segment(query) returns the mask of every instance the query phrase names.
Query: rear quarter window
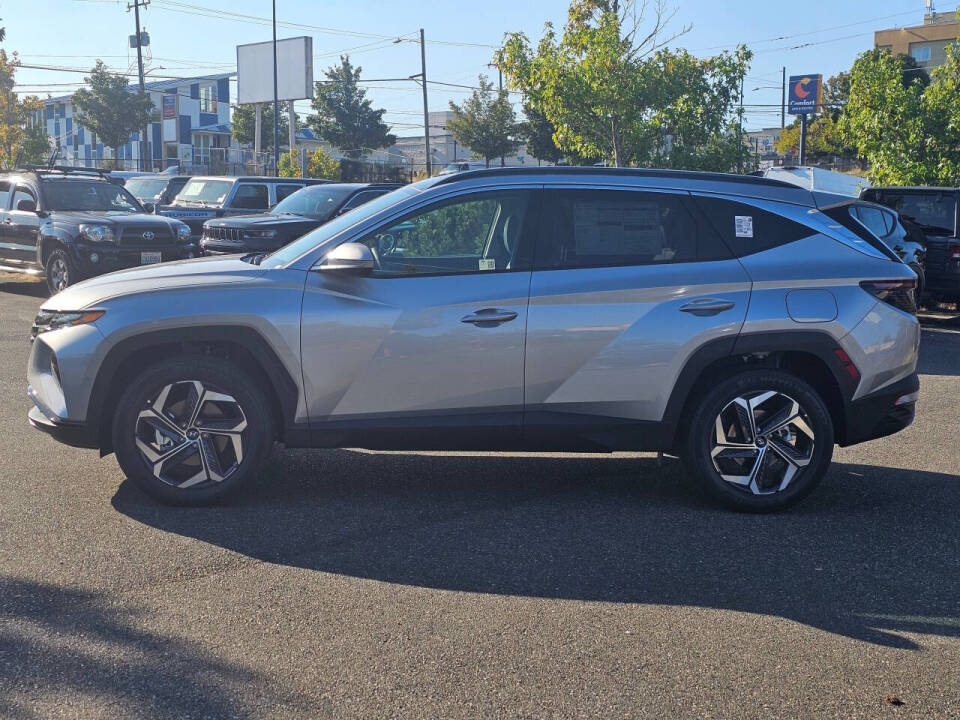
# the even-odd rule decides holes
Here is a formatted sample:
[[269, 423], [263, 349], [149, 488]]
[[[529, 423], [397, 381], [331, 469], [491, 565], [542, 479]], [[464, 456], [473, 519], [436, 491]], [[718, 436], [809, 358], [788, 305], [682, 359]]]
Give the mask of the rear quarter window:
[[817, 234], [816, 231], [807, 226], [776, 214], [748, 204], [729, 199], [707, 196], [694, 196], [695, 203], [723, 241], [738, 258], [790, 243]]

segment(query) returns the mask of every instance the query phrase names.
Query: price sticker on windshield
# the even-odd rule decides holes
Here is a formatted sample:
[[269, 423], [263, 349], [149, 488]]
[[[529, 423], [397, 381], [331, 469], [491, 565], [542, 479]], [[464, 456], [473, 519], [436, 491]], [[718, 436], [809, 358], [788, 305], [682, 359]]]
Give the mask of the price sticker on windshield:
[[751, 238], [754, 236], [753, 229], [753, 220], [752, 216], [735, 216], [735, 235], [739, 238]]

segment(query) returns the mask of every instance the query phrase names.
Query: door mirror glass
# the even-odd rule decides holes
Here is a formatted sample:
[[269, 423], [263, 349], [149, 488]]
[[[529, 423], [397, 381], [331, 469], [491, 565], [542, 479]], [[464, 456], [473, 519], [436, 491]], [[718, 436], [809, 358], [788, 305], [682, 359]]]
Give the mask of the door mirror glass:
[[29, 212], [36, 212], [37, 208], [35, 200], [30, 199], [20, 199], [17, 204], [16, 208], [18, 211]]
[[317, 267], [321, 271], [326, 272], [330, 271], [363, 274], [372, 272], [376, 264], [373, 253], [368, 246], [358, 243], [344, 243], [331, 250]]

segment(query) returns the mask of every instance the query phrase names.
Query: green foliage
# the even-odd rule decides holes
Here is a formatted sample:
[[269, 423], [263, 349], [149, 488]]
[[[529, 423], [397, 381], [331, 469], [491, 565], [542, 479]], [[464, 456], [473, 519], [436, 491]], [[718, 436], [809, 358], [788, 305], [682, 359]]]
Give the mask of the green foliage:
[[322, 148], [318, 148], [313, 152], [308, 155], [307, 175], [313, 178], [321, 178], [335, 180], [339, 179], [341, 174], [341, 165], [339, 161], [327, 153]]
[[[20, 100], [14, 91], [16, 69], [19, 64], [16, 54], [9, 58], [4, 50], [0, 50], [0, 167], [9, 167], [14, 163], [19, 155], [23, 152], [22, 162], [45, 161], [49, 142], [42, 126], [30, 127], [30, 115], [44, 106], [36, 96], [29, 96]], [[39, 152], [41, 140], [44, 152]]]
[[146, 125], [154, 111], [152, 102], [146, 92], [129, 92], [127, 78], [122, 75], [110, 73], [102, 61], [98, 60], [89, 77], [85, 78], [87, 85], [74, 93], [72, 100], [78, 110], [73, 120], [92, 132], [107, 146], [115, 150], [130, 141], [131, 134], [140, 130]]
[[960, 48], [948, 45], [946, 63], [934, 71], [929, 83], [925, 82], [924, 73], [913, 72], [903, 56], [895, 57], [886, 52], [876, 50], [863, 53], [856, 60], [850, 73], [850, 99], [840, 120], [841, 136], [870, 164], [869, 179], [875, 184], [907, 184], [960, 185], [960, 53]]
[[559, 149], [554, 141], [555, 128], [545, 116], [535, 108], [529, 105], [524, 105], [525, 122], [521, 124], [520, 133], [527, 144], [527, 149], [532, 157], [549, 162], [556, 163], [564, 157], [564, 153]]
[[292, 150], [282, 154], [279, 159], [278, 170], [279, 177], [301, 177], [300, 153], [296, 150]]
[[[256, 105], [241, 105], [234, 109], [231, 121], [231, 128], [233, 136], [238, 142], [246, 144], [254, 144], [256, 128]], [[263, 104], [261, 134], [261, 150], [265, 152], [273, 151], [273, 107], [272, 103]], [[279, 113], [278, 134], [280, 145], [286, 145], [289, 134], [289, 121], [286, 113]]]
[[461, 106], [451, 102], [449, 104], [454, 116], [447, 126], [456, 140], [486, 160], [488, 167], [491, 159], [513, 153], [518, 146], [517, 135], [519, 129], [513, 109], [505, 90], [494, 92], [492, 83], [488, 81], [486, 76], [481, 74], [478, 79], [479, 86]]
[[[808, 160], [815, 161], [824, 160], [836, 157], [843, 157], [852, 158], [856, 156], [856, 150], [845, 142], [838, 123], [831, 112], [827, 111], [808, 122], [807, 130], [806, 151]], [[785, 154], [796, 154], [799, 150], [801, 127], [800, 120], [798, 116], [792, 124], [783, 130], [776, 146], [777, 152]], [[838, 111], [837, 116], [842, 116]]]
[[[665, 45], [684, 31], [664, 38], [665, 28], [672, 16], [665, 14], [661, 3], [572, 0], [567, 23], [560, 38], [550, 23], [535, 50], [524, 33], [510, 33], [495, 58], [512, 85], [525, 95], [525, 103], [554, 126], [553, 140], [560, 150], [590, 161], [606, 160], [618, 165], [660, 166], [718, 170], [729, 170], [746, 161], [750, 151], [740, 143], [735, 122], [741, 82], [752, 54], [744, 48], [701, 60], [684, 51], [667, 50]], [[647, 22], [644, 11], [652, 8], [656, 15]]]
[[316, 114], [308, 116], [308, 123], [318, 134], [342, 152], [347, 157], [356, 159], [364, 156], [371, 150], [387, 147], [395, 143], [396, 137], [389, 133], [389, 129], [382, 119], [386, 109], [373, 109], [371, 100], [366, 98], [366, 91], [358, 86], [362, 67], [352, 67], [348, 56], [342, 56], [340, 65], [330, 67], [325, 73], [327, 80], [315, 82], [315, 95], [311, 103]]

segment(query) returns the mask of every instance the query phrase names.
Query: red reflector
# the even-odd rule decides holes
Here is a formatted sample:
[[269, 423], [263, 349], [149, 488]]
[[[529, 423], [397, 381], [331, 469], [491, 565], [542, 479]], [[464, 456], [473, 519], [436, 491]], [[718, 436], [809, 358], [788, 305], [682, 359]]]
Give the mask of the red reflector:
[[949, 251], [951, 261], [952, 260], [960, 260], [960, 245], [952, 245]]
[[860, 372], [847, 353], [841, 349], [835, 349], [835, 355], [840, 361], [851, 378], [855, 380], [859, 380], [861, 376]]

